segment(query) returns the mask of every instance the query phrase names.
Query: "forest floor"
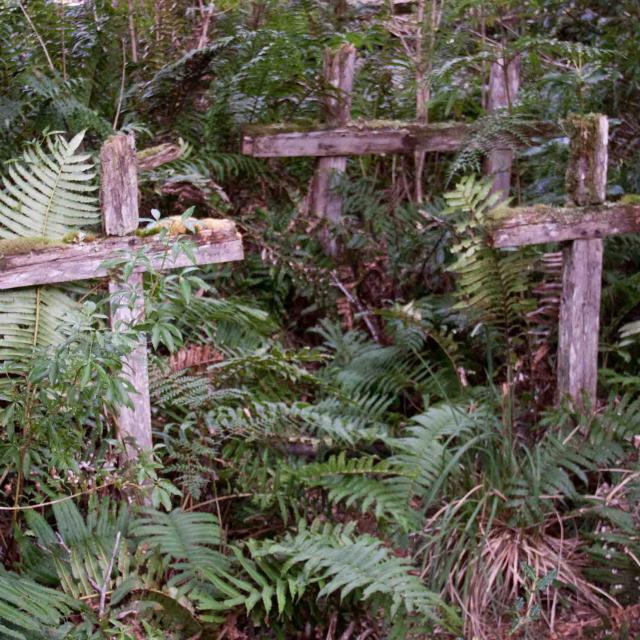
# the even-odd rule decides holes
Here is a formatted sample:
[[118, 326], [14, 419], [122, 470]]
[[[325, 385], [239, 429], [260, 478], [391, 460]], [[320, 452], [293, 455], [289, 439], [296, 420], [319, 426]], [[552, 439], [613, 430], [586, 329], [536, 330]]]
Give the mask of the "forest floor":
[[640, 640], [640, 605], [636, 604], [624, 608], [612, 607], [605, 616], [573, 614], [562, 616], [556, 624], [553, 632], [549, 632], [546, 624], [542, 622], [528, 626], [519, 633], [512, 634], [510, 625], [505, 625], [496, 629], [495, 634], [491, 636], [491, 640]]

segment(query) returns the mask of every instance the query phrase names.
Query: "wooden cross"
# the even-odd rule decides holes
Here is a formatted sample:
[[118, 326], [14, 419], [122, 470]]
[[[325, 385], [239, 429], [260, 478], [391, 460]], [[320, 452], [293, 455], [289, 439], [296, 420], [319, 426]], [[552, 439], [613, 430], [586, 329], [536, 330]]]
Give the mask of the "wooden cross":
[[[640, 232], [640, 205], [605, 204], [606, 192], [608, 122], [604, 115], [569, 119], [572, 132], [566, 186], [568, 206], [559, 208], [544, 206], [522, 207], [510, 210], [507, 217], [495, 221], [490, 238], [494, 247], [501, 248], [569, 241], [563, 248], [563, 287], [560, 311], [558, 357], [558, 398], [570, 397], [576, 406], [582, 406], [583, 397], [594, 407], [596, 399], [598, 342], [603, 238], [609, 235]], [[392, 153], [412, 154], [417, 151], [449, 152], [458, 150], [472, 131], [473, 125], [453, 122], [432, 124], [402, 122], [348, 123], [337, 125], [330, 124], [306, 131], [294, 126], [245, 127], [242, 145], [243, 153], [257, 157], [315, 156], [323, 158]], [[499, 149], [491, 153], [485, 170], [497, 176], [496, 190], [506, 191], [509, 186], [511, 151]], [[503, 82], [517, 89], [516, 77], [510, 66], [516, 62], [503, 64]], [[546, 124], [532, 126], [531, 135], [556, 135], [556, 129]], [[498, 74], [491, 83], [499, 87]]]
[[568, 120], [570, 132], [569, 162], [566, 175], [566, 187], [568, 206], [560, 208], [545, 206], [522, 207], [508, 210], [495, 221], [490, 233], [490, 241], [494, 247], [502, 248], [567, 241], [563, 248], [563, 271], [559, 326], [559, 337], [557, 363], [558, 385], [558, 398], [569, 397], [577, 408], [585, 397], [590, 407], [595, 407], [596, 400], [600, 303], [602, 270], [603, 238], [610, 235], [640, 232], [640, 206], [606, 203], [608, 120], [604, 115], [590, 115], [583, 117], [573, 117]]
[[[242, 241], [232, 221], [220, 221], [219, 229], [203, 231], [188, 236], [193, 260], [183, 253], [175, 255], [167, 251], [166, 241], [157, 236], [141, 237], [133, 235], [139, 224], [137, 169], [133, 136], [118, 135], [110, 138], [101, 149], [101, 196], [105, 236], [83, 243], [52, 247], [20, 254], [3, 256], [0, 266], [0, 290], [109, 277], [105, 261], [121, 256], [123, 252], [143, 252], [153, 268], [167, 270], [188, 266], [221, 263], [244, 259]], [[123, 370], [126, 377], [136, 391], [132, 396], [132, 408], [121, 408], [118, 418], [119, 435], [125, 442], [126, 458], [137, 457], [137, 449], [148, 450], [152, 448], [152, 438], [146, 339], [141, 336], [139, 345], [125, 358]], [[124, 330], [142, 320], [144, 315], [143, 264], [137, 264], [127, 282], [109, 279], [111, 307], [110, 314], [111, 326], [114, 331]], [[138, 446], [132, 448], [128, 445], [131, 440]]]
[[[334, 224], [340, 220], [342, 204], [341, 199], [335, 188], [345, 171], [348, 156], [388, 154], [402, 154], [413, 155], [431, 152], [456, 152], [465, 144], [474, 130], [474, 125], [460, 122], [430, 123], [418, 121], [391, 121], [355, 122], [351, 120], [351, 95], [357, 50], [351, 45], [345, 44], [335, 51], [326, 50], [324, 57], [324, 83], [332, 90], [323, 100], [326, 123], [310, 128], [302, 128], [298, 125], [277, 124], [268, 126], [248, 125], [244, 127], [242, 141], [242, 154], [264, 158], [305, 157], [317, 157], [318, 163], [310, 187], [308, 200], [310, 212]], [[487, 109], [492, 112], [511, 108], [518, 90], [520, 62], [518, 56], [508, 60], [500, 58], [491, 64]], [[494, 189], [509, 194], [513, 156], [512, 148], [490, 150], [485, 165], [485, 173], [495, 179]], [[557, 128], [545, 123], [539, 123], [522, 132], [525, 137], [558, 135]], [[324, 229], [320, 237], [325, 253], [334, 256], [337, 251], [336, 241]]]

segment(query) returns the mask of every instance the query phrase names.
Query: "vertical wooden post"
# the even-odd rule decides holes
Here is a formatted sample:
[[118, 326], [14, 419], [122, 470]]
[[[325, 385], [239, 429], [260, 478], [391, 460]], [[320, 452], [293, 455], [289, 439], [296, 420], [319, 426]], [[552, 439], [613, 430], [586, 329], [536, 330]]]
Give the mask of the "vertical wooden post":
[[[514, 102], [520, 85], [520, 56], [516, 56], [508, 60], [503, 56], [491, 64], [490, 73], [487, 110], [491, 113], [510, 108]], [[495, 179], [494, 180], [492, 192], [502, 192], [504, 200], [509, 196], [511, 183], [511, 174], [514, 154], [512, 148], [495, 148], [488, 153], [485, 163], [485, 174]]]
[[[108, 139], [100, 153], [101, 169], [101, 197], [104, 228], [107, 235], [123, 236], [134, 232], [139, 224], [138, 201], [138, 186], [134, 136], [116, 135]], [[123, 364], [123, 374], [137, 391], [132, 397], [133, 408], [121, 408], [118, 418], [118, 429], [120, 438], [133, 440], [139, 449], [148, 450], [152, 448], [151, 418], [146, 339], [141, 335], [139, 344], [126, 358]], [[125, 282], [109, 280], [111, 328], [115, 331], [126, 330], [144, 318], [144, 296], [142, 274], [136, 272]], [[127, 459], [136, 459], [138, 450], [127, 443], [125, 450]]]
[[265, 20], [267, 8], [266, 2], [263, 0], [254, 0], [251, 5], [251, 8], [249, 20], [249, 30], [256, 30], [263, 26]]
[[[583, 394], [591, 406], [595, 408], [597, 384], [598, 352], [603, 243], [602, 239], [574, 240], [563, 249], [563, 277], [560, 313], [558, 359], [558, 399], [569, 396], [577, 407], [581, 406]], [[606, 196], [608, 149], [608, 119], [601, 114], [570, 118], [570, 154], [566, 177], [567, 197], [570, 203], [580, 206], [604, 203]]]
[[334, 0], [334, 14], [338, 23], [344, 20], [347, 14], [348, 10], [348, 0]]
[[[333, 126], [345, 124], [351, 119], [351, 100], [356, 54], [355, 46], [345, 43], [337, 51], [325, 50], [324, 67], [324, 77], [327, 84], [335, 90], [323, 100], [327, 123]], [[310, 188], [309, 203], [310, 212], [334, 224], [341, 219], [342, 201], [340, 195], [336, 193], [335, 189], [346, 169], [347, 157], [323, 157], [318, 160], [316, 171]], [[325, 251], [329, 255], [336, 256], [338, 249], [336, 240], [330, 237], [330, 233], [325, 229], [320, 237]]]

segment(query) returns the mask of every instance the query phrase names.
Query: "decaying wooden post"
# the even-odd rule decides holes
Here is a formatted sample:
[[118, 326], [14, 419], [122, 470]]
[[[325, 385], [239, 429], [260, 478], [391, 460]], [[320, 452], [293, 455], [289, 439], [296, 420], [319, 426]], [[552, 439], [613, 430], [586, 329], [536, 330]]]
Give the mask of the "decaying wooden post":
[[[573, 240], [564, 248], [563, 285], [560, 312], [558, 360], [558, 398], [569, 396], [577, 405], [581, 405], [583, 395], [591, 405], [595, 407], [597, 382], [599, 326], [603, 247], [603, 239]], [[570, 154], [566, 177], [567, 197], [570, 203], [581, 206], [602, 204], [606, 198], [607, 167], [608, 157], [608, 119], [601, 114], [570, 118]]]
[[[123, 236], [133, 233], [139, 226], [137, 171], [134, 136], [117, 135], [110, 138], [102, 148], [100, 156], [101, 166], [101, 198], [104, 228], [107, 235]], [[152, 450], [152, 435], [146, 338], [141, 334], [138, 345], [123, 361], [123, 374], [137, 392], [131, 396], [132, 408], [124, 407], [120, 409], [118, 419], [118, 432], [125, 445], [126, 458], [134, 459], [138, 454], [131, 441], [143, 450]], [[115, 331], [123, 331], [142, 321], [144, 317], [144, 303], [143, 274], [139, 272], [131, 275], [125, 283], [113, 279], [109, 281], [111, 328]]]
[[[323, 99], [327, 122], [330, 126], [339, 126], [347, 123], [351, 116], [351, 100], [356, 54], [355, 46], [345, 43], [337, 51], [325, 50], [324, 67], [324, 78], [332, 92]], [[319, 159], [310, 190], [309, 199], [310, 212], [324, 219], [330, 224], [335, 224], [341, 219], [342, 201], [336, 189], [342, 175], [346, 171], [347, 157], [323, 157]], [[330, 232], [326, 229], [322, 231], [321, 239], [325, 252], [329, 255], [337, 255], [337, 241], [330, 236]]]
[[[509, 59], [502, 57], [492, 63], [490, 70], [487, 110], [491, 113], [511, 108], [516, 98], [520, 83], [520, 55]], [[502, 193], [505, 199], [509, 196], [511, 184], [511, 175], [514, 155], [512, 148], [495, 148], [488, 152], [485, 162], [484, 173], [494, 179], [492, 191]]]

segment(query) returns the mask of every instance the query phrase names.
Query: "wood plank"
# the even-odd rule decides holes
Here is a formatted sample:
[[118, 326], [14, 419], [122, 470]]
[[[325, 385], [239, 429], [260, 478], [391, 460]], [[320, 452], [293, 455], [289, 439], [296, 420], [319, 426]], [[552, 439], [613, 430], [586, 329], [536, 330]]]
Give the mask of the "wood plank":
[[[568, 396], [576, 408], [595, 410], [597, 399], [597, 382], [600, 308], [603, 252], [603, 241], [599, 239], [574, 241], [564, 249], [563, 282], [560, 311], [557, 374], [557, 394], [559, 400]], [[566, 188], [568, 201], [581, 206], [603, 203], [606, 197], [607, 167], [608, 163], [608, 118], [602, 115], [587, 115], [569, 119], [570, 136], [569, 159], [566, 178]]]
[[[487, 110], [492, 113], [509, 110], [515, 101], [520, 85], [520, 55], [516, 56], [510, 59], [501, 58], [491, 63]], [[514, 151], [510, 145], [503, 148], [493, 148], [488, 152], [484, 165], [484, 173], [493, 179], [492, 192], [501, 193], [504, 199], [509, 197], [511, 186], [511, 175], [514, 156]]]
[[278, 127], [245, 128], [242, 143], [242, 154], [258, 157], [306, 157], [351, 156], [392, 153], [412, 153], [417, 150], [450, 152], [458, 149], [471, 131], [470, 125], [458, 123], [449, 123], [425, 125], [407, 123], [377, 122], [373, 127], [371, 123], [354, 123], [340, 127], [320, 127], [310, 131], [288, 131]]
[[549, 206], [534, 206], [497, 210], [496, 214], [500, 217], [491, 221], [488, 241], [496, 248], [513, 247], [582, 239], [595, 239], [615, 235], [630, 233], [640, 233], [640, 205], [604, 204], [599, 206], [554, 208]]
[[583, 393], [585, 395], [591, 408], [595, 410], [597, 383], [599, 332], [603, 246], [602, 239], [573, 241], [563, 249], [563, 273], [559, 323], [557, 375], [558, 375], [558, 400], [568, 395], [576, 407], [582, 406]]
[[133, 232], [138, 228], [138, 186], [136, 156], [134, 135], [112, 135], [105, 143], [100, 151], [101, 180], [100, 196], [103, 214], [103, 225], [106, 235], [123, 236]]
[[[325, 82], [332, 91], [325, 96], [323, 100], [327, 123], [333, 126], [345, 125], [351, 117], [351, 98], [357, 49], [352, 44], [344, 44], [336, 51], [326, 49], [324, 60], [324, 74]], [[342, 209], [342, 198], [336, 190], [346, 169], [347, 157], [319, 157], [309, 190], [309, 208], [310, 212], [334, 225], [340, 220]], [[325, 225], [320, 232], [320, 241], [326, 254], [332, 256], [338, 255], [337, 242]]]
[[163, 165], [176, 160], [182, 156], [183, 148], [176, 144], [172, 143], [164, 143], [159, 145], [141, 150], [136, 153], [137, 166], [139, 171], [151, 171]]
[[565, 179], [568, 202], [580, 206], [604, 203], [606, 197], [607, 172], [608, 164], [608, 120], [606, 116], [597, 114], [593, 114], [585, 116], [572, 116], [566, 120], [570, 136], [569, 159]]
[[[135, 236], [123, 237], [103, 237], [85, 243], [55, 246], [26, 253], [0, 256], [0, 290], [44, 284], [52, 284], [105, 277], [109, 275], [104, 263], [120, 254], [124, 256], [144, 251], [154, 269], [167, 270], [183, 267], [219, 263], [244, 259], [242, 243], [233, 223], [229, 221], [228, 230], [204, 230], [192, 235], [171, 236], [169, 245], [157, 235], [144, 238]], [[176, 256], [171, 256], [171, 249], [178, 240], [188, 241], [193, 249], [195, 262], [182, 253]], [[148, 271], [148, 265], [140, 264], [133, 272]]]
[[[137, 459], [138, 449], [150, 451], [153, 447], [152, 438], [150, 396], [149, 391], [148, 360], [146, 335], [140, 334], [137, 346], [124, 358], [122, 374], [124, 379], [130, 383], [136, 392], [130, 395], [132, 407], [121, 407], [117, 418], [119, 434], [125, 444], [125, 460]], [[113, 331], [126, 331], [144, 319], [144, 293], [142, 273], [134, 273], [125, 284], [113, 279], [109, 281], [111, 327]]]
[[[137, 162], [134, 135], [116, 135], [108, 139], [101, 149], [101, 185], [100, 189], [104, 228], [107, 236], [121, 237], [134, 232], [139, 226]], [[122, 359], [123, 375], [134, 391], [130, 394], [131, 407], [120, 407], [116, 419], [118, 435], [124, 444], [124, 460], [136, 460], [140, 451], [149, 451], [153, 448], [148, 372], [148, 359], [146, 337], [141, 333], [136, 347]], [[144, 290], [142, 273], [132, 273], [124, 281], [117, 277], [109, 280], [110, 308], [110, 325], [113, 332], [126, 331], [144, 320]]]
[[[410, 154], [417, 151], [434, 152], [453, 152], [458, 151], [477, 127], [473, 124], [450, 122], [424, 124], [400, 121], [354, 121], [346, 125], [335, 127], [319, 125], [305, 128], [288, 125], [248, 125], [243, 128], [242, 153], [253, 157], [302, 157], [351, 156], [392, 153]], [[548, 139], [564, 135], [557, 125], [549, 122], [532, 123], [522, 130], [523, 137]], [[514, 144], [520, 144], [520, 140], [514, 140]]]

